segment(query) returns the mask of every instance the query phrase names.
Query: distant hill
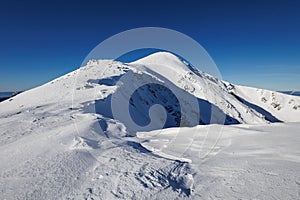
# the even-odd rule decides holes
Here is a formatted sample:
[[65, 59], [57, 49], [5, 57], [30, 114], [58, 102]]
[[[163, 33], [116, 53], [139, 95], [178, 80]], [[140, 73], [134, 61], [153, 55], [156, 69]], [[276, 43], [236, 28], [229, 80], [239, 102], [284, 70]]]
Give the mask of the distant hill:
[[2, 98], [11, 97], [14, 92], [0, 92], [0, 98]]
[[296, 96], [300, 96], [300, 91], [278, 91], [285, 94], [287, 94]]
[[13, 93], [14, 92], [0, 92], [0, 102], [1, 102], [11, 97]]
[[0, 102], [5, 101], [3, 100], [9, 99], [9, 98], [18, 94], [22, 92], [0, 92]]

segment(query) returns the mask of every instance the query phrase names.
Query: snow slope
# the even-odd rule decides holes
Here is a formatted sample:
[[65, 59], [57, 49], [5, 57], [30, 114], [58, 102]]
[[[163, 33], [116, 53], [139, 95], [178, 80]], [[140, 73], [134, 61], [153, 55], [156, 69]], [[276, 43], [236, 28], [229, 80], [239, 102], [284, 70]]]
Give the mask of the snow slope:
[[[174, 137], [175, 130], [170, 130], [166, 129], [156, 135], [155, 131], [148, 133], [139, 133], [137, 138], [145, 139], [141, 144], [148, 149], [151, 149], [155, 154], [163, 156], [180, 158], [184, 155], [184, 161], [189, 160], [191, 169], [193, 169], [194, 199], [299, 199], [300, 191], [300, 150], [299, 146], [300, 138], [299, 131], [300, 123], [290, 123], [288, 124], [258, 125], [245, 125], [223, 126], [222, 136], [215, 147], [204, 157], [201, 155], [206, 151], [205, 146], [201, 146], [206, 130], [219, 125], [205, 126], [199, 126], [191, 128], [184, 128], [177, 143], [169, 143]], [[183, 153], [180, 146], [188, 146]], [[168, 145], [161, 145], [162, 142]], [[194, 141], [190, 145], [190, 140]]]
[[293, 122], [300, 121], [300, 117], [299, 113], [300, 105], [297, 96], [287, 95], [277, 92], [268, 90], [236, 85], [232, 87], [230, 91], [240, 99], [244, 103], [249, 106], [253, 108], [267, 117], [271, 121], [278, 121]]
[[[187, 65], [171, 53], [159, 52], [132, 63], [124, 63], [108, 60], [95, 60], [76, 70], [46, 84], [20, 94], [0, 103], [0, 189], [1, 199], [159, 199], [189, 198], [194, 199], [234, 199], [238, 198], [279, 199], [299, 199], [299, 139], [299, 113], [300, 97], [274, 93], [269, 91], [230, 85]], [[283, 124], [278, 123], [268, 124], [275, 119], [286, 122], [298, 122]], [[223, 123], [239, 125], [224, 126]], [[267, 98], [266, 102], [261, 101], [262, 97]]]

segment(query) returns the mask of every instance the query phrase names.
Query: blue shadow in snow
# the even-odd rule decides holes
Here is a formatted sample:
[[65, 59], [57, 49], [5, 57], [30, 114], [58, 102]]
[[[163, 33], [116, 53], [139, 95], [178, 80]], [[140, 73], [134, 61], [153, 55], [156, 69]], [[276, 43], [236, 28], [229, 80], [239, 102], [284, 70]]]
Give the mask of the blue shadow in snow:
[[282, 121], [278, 119], [269, 112], [257, 105], [251, 103], [247, 101], [243, 98], [232, 93], [233, 96], [241, 102], [251, 108], [255, 110], [259, 113], [263, 115], [264, 116], [266, 117], [264, 118], [270, 122], [274, 123], [275, 122], [282, 122]]
[[[167, 115], [166, 124], [165, 122], [164, 128], [175, 127], [179, 127], [181, 118], [181, 109], [180, 104], [178, 100], [171, 90], [164, 86], [159, 84], [152, 83], [146, 84], [140, 87], [134, 91], [132, 96], [131, 96], [128, 109], [133, 121], [137, 124], [141, 126], [145, 126], [150, 123], [149, 110], [153, 105], [158, 104], [164, 107], [166, 111]], [[219, 108], [215, 105], [205, 100], [199, 98], [197, 99], [199, 106], [200, 112], [200, 116], [199, 125], [206, 125], [211, 123], [212, 113], [216, 113], [220, 115], [220, 119], [221, 118], [225, 119], [224, 123], [225, 125], [232, 124], [239, 124], [238, 120], [235, 119], [226, 114]], [[96, 113], [100, 114], [107, 118], [115, 119], [114, 115], [113, 117], [111, 106], [111, 100], [112, 96], [110, 93], [106, 98], [97, 100], [96, 99], [95, 106]], [[115, 85], [122, 75], [120, 76], [116, 76], [100, 80], [96, 83], [103, 85], [111, 86]], [[103, 120], [98, 121], [103, 131], [107, 130], [107, 126]], [[193, 95], [181, 89], [180, 89], [192, 98], [196, 98]], [[122, 121], [122, 119], [116, 119], [117, 120]]]

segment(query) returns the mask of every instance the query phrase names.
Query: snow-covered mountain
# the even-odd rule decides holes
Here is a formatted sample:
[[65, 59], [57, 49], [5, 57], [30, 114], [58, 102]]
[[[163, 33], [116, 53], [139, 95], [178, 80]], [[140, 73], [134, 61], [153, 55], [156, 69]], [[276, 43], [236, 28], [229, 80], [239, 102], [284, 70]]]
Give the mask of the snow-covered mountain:
[[[132, 63], [125, 63], [109, 60], [91, 60], [87, 65], [37, 88], [29, 90], [0, 103], [0, 170], [0, 190], [5, 199], [18, 198], [74, 198], [78, 199], [96, 197], [104, 199], [113, 198], [158, 198], [160, 194], [165, 197], [169, 194], [171, 198], [190, 196], [193, 190], [196, 194], [203, 189], [195, 187], [194, 180], [201, 185], [201, 179], [195, 179], [195, 175], [202, 170], [197, 167], [192, 170], [187, 162], [195, 162], [191, 157], [195, 151], [191, 150], [186, 160], [175, 156], [178, 149], [197, 148], [197, 143], [190, 143], [190, 139], [196, 141], [191, 135], [198, 127], [181, 129], [190, 137], [182, 137], [181, 141], [174, 143], [179, 146], [163, 151], [156, 148], [161, 145], [168, 146], [165, 141], [173, 141], [176, 136], [176, 127], [193, 127], [199, 125], [204, 130], [209, 127], [221, 127], [213, 124], [247, 124], [230, 126], [223, 129], [229, 132], [240, 134], [240, 130], [250, 126], [264, 126], [272, 122], [300, 122], [300, 97], [288, 95], [276, 92], [230, 84], [192, 67], [171, 53], [159, 52], [146, 57]], [[221, 141], [219, 148], [230, 145], [228, 138]], [[216, 151], [217, 144], [208, 146]], [[155, 138], [162, 129], [161, 137]]]
[[[168, 118], [173, 118], [168, 120], [167, 127], [180, 125], [179, 118], [186, 119], [181, 125], [185, 126], [201, 124], [220, 123], [224, 121], [223, 117], [225, 116], [225, 124], [245, 123], [249, 124], [275, 122], [281, 121], [286, 122], [300, 121], [300, 98], [271, 91], [235, 85], [219, 80], [194, 68], [192, 68], [173, 54], [165, 52], [158, 52], [132, 63], [123, 63], [107, 60], [90, 61], [86, 66], [82, 67], [77, 70], [37, 88], [28, 91], [1, 104], [1, 112], [10, 112], [19, 107], [20, 110], [40, 105], [58, 104], [64, 104], [66, 108], [81, 109], [96, 109], [92, 111], [109, 118], [113, 118], [111, 110], [108, 110], [110, 106], [112, 94], [119, 93], [117, 102], [125, 102], [129, 100], [129, 109], [132, 116], [141, 126], [145, 126], [149, 121], [148, 111], [151, 106], [156, 104], [160, 104], [167, 110]], [[185, 106], [186, 110], [180, 113], [180, 100], [188, 101]], [[200, 109], [199, 120], [190, 124], [197, 116], [192, 114], [198, 111]], [[213, 111], [218, 114], [221, 119], [209, 115]], [[136, 88], [135, 94], [131, 93], [133, 88]], [[193, 107], [196, 101], [197, 107]], [[69, 103], [73, 101], [73, 106]], [[137, 86], [143, 86], [138, 89]], [[118, 107], [117, 104], [112, 107]], [[187, 114], [187, 116], [178, 116]], [[118, 119], [121, 121], [127, 119]]]

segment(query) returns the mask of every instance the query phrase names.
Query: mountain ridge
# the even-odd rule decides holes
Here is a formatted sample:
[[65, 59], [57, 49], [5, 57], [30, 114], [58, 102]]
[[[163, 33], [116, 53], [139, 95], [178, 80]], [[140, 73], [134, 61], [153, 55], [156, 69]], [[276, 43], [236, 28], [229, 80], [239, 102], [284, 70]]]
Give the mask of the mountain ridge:
[[[192, 72], [188, 65], [175, 55], [167, 52], [158, 52], [150, 55], [134, 62], [125, 64], [119, 62], [107, 60], [91, 60], [87, 65], [54, 80], [44, 85], [25, 92], [12, 99], [19, 99], [24, 95], [31, 99], [46, 99], [56, 101], [55, 92], [61, 95], [60, 100], [67, 101], [63, 96], [68, 96], [71, 98], [78, 93], [79, 88], [73, 88], [77, 84], [86, 89], [96, 89], [96, 82], [91, 82], [92, 79], [100, 81], [102, 76], [109, 79], [113, 76], [122, 76], [131, 70], [134, 75], [140, 73], [149, 78], [160, 79], [159, 85], [168, 81], [173, 84], [175, 89], [177, 87], [191, 94], [193, 97], [205, 100], [222, 110], [225, 114], [235, 119], [241, 123], [266, 123], [265, 115], [248, 105], [255, 104], [275, 116], [278, 120], [274, 121], [300, 121], [299, 113], [299, 97], [287, 95], [272, 91], [235, 85], [222, 81], [196, 69]], [[265, 101], [263, 96], [257, 93], [266, 93], [269, 101], [273, 105], [265, 104], [261, 104], [261, 101]], [[27, 96], [30, 93], [35, 93], [32, 91], [39, 91], [40, 94]], [[7, 104], [11, 104], [11, 102], [5, 101], [0, 105]], [[291, 110], [289, 119], [285, 116]], [[118, 80], [110, 85], [114, 87]], [[112, 87], [106, 85], [107, 89]], [[106, 75], [102, 74], [104, 70]], [[54, 92], [45, 92], [49, 90]], [[248, 102], [245, 105], [245, 99]], [[284, 113], [280, 114], [283, 109]], [[57, 84], [61, 81], [61, 85]], [[243, 92], [244, 89], [248, 92]]]

